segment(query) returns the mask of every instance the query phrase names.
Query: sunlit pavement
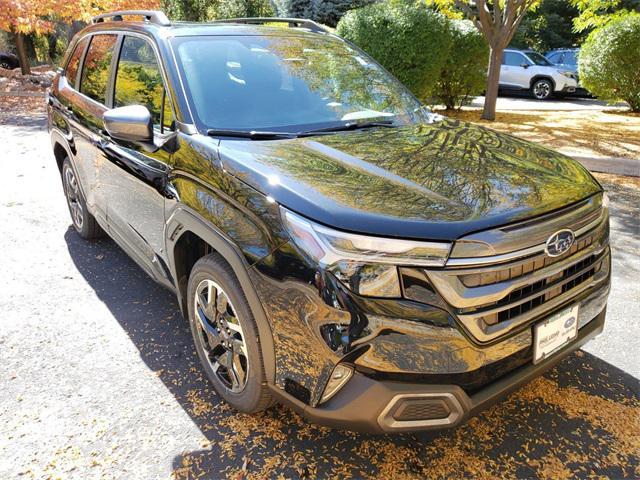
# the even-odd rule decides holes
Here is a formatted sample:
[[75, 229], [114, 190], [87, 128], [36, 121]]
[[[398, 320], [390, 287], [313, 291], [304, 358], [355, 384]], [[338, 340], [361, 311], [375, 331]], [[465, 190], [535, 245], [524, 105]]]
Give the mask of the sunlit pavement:
[[[564, 111], [599, 110], [616, 110], [625, 109], [628, 107], [626, 103], [622, 103], [611, 105], [599, 100], [592, 98], [569, 96], [562, 98], [553, 98], [543, 101], [536, 100], [527, 93], [523, 93], [515, 93], [501, 94], [498, 98], [496, 106], [496, 111], [537, 111], [535, 110]], [[473, 99], [470, 106], [476, 108], [482, 108], [484, 104], [484, 97], [480, 96]]]
[[187, 325], [178, 312], [174, 296], [151, 281], [111, 240], [85, 243], [72, 231], [59, 179], [42, 122], [23, 118], [19, 127], [0, 125], [0, 161], [4, 181], [0, 191], [1, 251], [0, 336], [0, 478], [141, 478], [290, 477], [492, 477], [640, 477], [640, 256], [639, 223], [640, 189], [607, 182], [612, 201], [613, 284], [605, 333], [556, 368], [457, 430], [443, 433], [379, 437], [327, 430], [310, 424], [281, 406], [257, 416], [238, 415], [220, 402], [204, 379], [196, 358]]

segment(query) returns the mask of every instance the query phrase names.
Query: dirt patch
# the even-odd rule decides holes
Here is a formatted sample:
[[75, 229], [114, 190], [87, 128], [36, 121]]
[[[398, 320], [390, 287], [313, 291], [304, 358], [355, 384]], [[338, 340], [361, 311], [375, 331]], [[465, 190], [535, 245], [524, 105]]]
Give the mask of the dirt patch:
[[46, 115], [46, 102], [44, 94], [40, 96], [34, 96], [0, 95], [0, 125], [8, 124], [19, 125], [29, 125], [34, 123], [43, 122]]
[[51, 85], [52, 80], [55, 75], [54, 67], [46, 64], [45, 66], [33, 67], [30, 75], [22, 75], [20, 69], [9, 70], [0, 68], [0, 93], [10, 93], [15, 92], [22, 93], [27, 92], [40, 93], [44, 93], [45, 89]]
[[528, 140], [536, 142], [570, 156], [585, 157], [620, 157], [640, 160], [640, 114], [616, 110], [536, 111], [498, 112], [494, 122], [482, 121], [480, 110], [464, 109], [460, 111], [443, 112], [446, 116], [478, 124]]
[[603, 173], [598, 173], [592, 172], [595, 177], [602, 183], [614, 184], [617, 185], [636, 189], [640, 189], [640, 177], [636, 177], [615, 175]]

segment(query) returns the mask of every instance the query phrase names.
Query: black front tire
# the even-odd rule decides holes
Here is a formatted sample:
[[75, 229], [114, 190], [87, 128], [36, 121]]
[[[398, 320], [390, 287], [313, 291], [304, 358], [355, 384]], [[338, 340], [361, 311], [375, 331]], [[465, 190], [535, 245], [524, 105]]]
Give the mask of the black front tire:
[[69, 159], [65, 157], [62, 167], [62, 180], [64, 192], [74, 228], [83, 239], [90, 240], [96, 239], [103, 236], [104, 232], [95, 219], [88, 210], [84, 196], [80, 188], [77, 177]]
[[[217, 252], [198, 259], [190, 274], [187, 295], [189, 321], [197, 353], [206, 374], [218, 395], [236, 410], [248, 413], [263, 411], [274, 403], [267, 385], [265, 370], [259, 344], [259, 335], [256, 323], [244, 292], [231, 267]], [[196, 312], [198, 289], [204, 282], [212, 282], [218, 285], [227, 298], [241, 327], [243, 340], [248, 354], [246, 358], [246, 374], [242, 391], [234, 391], [221, 377], [212, 358], [212, 351], [208, 350], [206, 336], [201, 323], [202, 317], [196, 318], [204, 312]]]

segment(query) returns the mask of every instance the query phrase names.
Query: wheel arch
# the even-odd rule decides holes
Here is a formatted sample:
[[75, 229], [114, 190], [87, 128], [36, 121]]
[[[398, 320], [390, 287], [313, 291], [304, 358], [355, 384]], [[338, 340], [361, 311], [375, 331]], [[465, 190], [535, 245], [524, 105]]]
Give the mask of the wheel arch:
[[550, 81], [554, 92], [556, 88], [556, 84], [554, 80], [551, 76], [544, 74], [538, 74], [533, 77], [532, 78], [529, 85], [529, 89], [532, 89], [534, 84], [539, 80], [545, 79], [546, 80]]
[[62, 132], [55, 128], [50, 131], [50, 139], [53, 152], [59, 171], [62, 172], [62, 164], [65, 158], [69, 158], [70, 161], [75, 169], [74, 158], [75, 150]]
[[248, 273], [249, 267], [236, 246], [221, 232], [208, 222], [186, 207], [178, 207], [170, 216], [166, 225], [165, 236], [166, 252], [170, 270], [175, 280], [176, 292], [181, 312], [188, 319], [187, 289], [189, 274], [197, 260], [203, 256], [215, 252], [219, 253], [231, 267], [243, 290], [257, 325], [259, 334], [259, 343], [267, 380], [272, 385], [275, 381], [275, 352], [271, 328], [261, 303]]
[[62, 172], [62, 166], [65, 159], [70, 157], [66, 149], [58, 142], [54, 142], [53, 151], [57, 166], [60, 173]]

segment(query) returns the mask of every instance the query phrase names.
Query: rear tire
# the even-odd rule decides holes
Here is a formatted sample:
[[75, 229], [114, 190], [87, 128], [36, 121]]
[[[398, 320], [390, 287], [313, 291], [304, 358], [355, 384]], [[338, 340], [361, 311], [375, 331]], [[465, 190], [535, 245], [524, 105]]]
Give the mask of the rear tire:
[[87, 208], [85, 199], [81, 190], [74, 170], [68, 158], [65, 158], [62, 167], [62, 180], [64, 192], [74, 228], [83, 239], [90, 240], [102, 237], [104, 233], [94, 217], [89, 212]]
[[554, 89], [553, 84], [551, 80], [543, 78], [535, 81], [531, 87], [531, 92], [534, 97], [538, 100], [547, 100], [551, 98], [553, 94]]
[[259, 345], [259, 336], [256, 323], [243, 290], [232, 269], [219, 253], [213, 253], [198, 260], [190, 273], [187, 298], [190, 325], [197, 353], [206, 374], [219, 396], [235, 409], [247, 413], [254, 413], [267, 409], [273, 402], [267, 384], [263, 360]]

